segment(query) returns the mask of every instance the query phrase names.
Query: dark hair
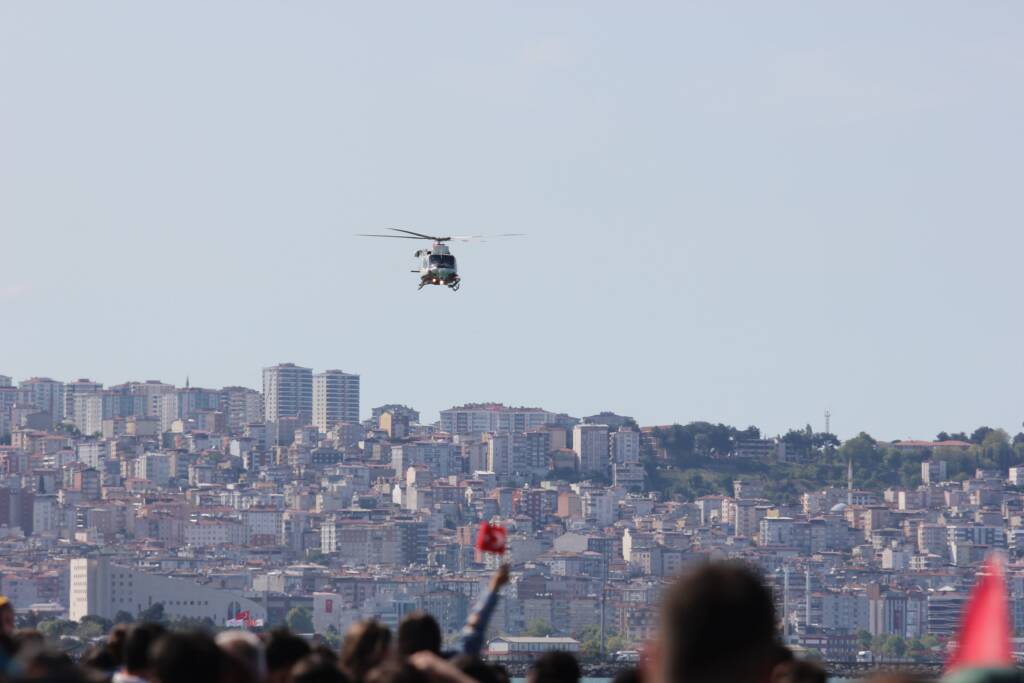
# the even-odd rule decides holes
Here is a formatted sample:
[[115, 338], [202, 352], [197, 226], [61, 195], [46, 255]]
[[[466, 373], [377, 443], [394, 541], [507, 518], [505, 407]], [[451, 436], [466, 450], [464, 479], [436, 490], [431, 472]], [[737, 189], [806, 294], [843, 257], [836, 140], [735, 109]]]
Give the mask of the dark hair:
[[121, 623], [123, 624], [115, 624], [112, 628], [107, 639], [106, 647], [116, 661], [116, 666], [123, 666], [124, 656], [124, 649], [128, 631], [130, 630], [130, 625]]
[[502, 664], [497, 663], [490, 666], [499, 683], [510, 683], [511, 677], [506, 667]]
[[306, 656], [292, 667], [290, 678], [291, 683], [349, 683], [348, 676], [337, 666], [335, 661], [320, 654], [315, 653]]
[[34, 648], [37, 650], [45, 647], [46, 643], [46, 638], [39, 630], [31, 628], [19, 629], [14, 632], [12, 637], [15, 649], [18, 653], [27, 648]]
[[427, 651], [440, 655], [442, 640], [441, 630], [435, 618], [423, 611], [416, 611], [408, 614], [403, 618], [398, 628], [397, 639], [397, 649], [400, 656], [405, 657], [420, 651]]
[[86, 651], [81, 660], [81, 665], [98, 671], [111, 672], [117, 669], [119, 664], [111, 650], [109, 643], [93, 646]]
[[164, 634], [156, 642], [151, 650], [152, 676], [159, 683], [220, 683], [225, 666], [224, 655], [208, 634], [197, 632]]
[[280, 628], [271, 631], [267, 640], [265, 656], [268, 672], [274, 672], [284, 670], [289, 670], [300, 660], [312, 651], [307, 641], [284, 628]]
[[312, 654], [319, 656], [336, 666], [339, 666], [339, 656], [337, 652], [332, 649], [326, 644], [322, 643], [317, 644], [312, 646]]
[[363, 683], [430, 683], [429, 677], [423, 672], [404, 661], [387, 659], [368, 671]]
[[388, 627], [375, 620], [367, 620], [352, 625], [347, 632], [341, 650], [340, 664], [356, 681], [361, 681], [365, 678], [369, 671], [379, 665], [387, 657], [391, 639], [391, 632]]
[[23, 651], [18, 653], [17, 664], [22, 672], [22, 680], [35, 680], [47, 683], [86, 683], [83, 670], [75, 666], [73, 661], [66, 653], [53, 650], [34, 642], [30, 642]]
[[461, 655], [451, 660], [452, 665], [465, 674], [480, 683], [503, 683], [503, 679], [499, 676], [497, 671], [491, 666], [477, 657], [470, 655]]
[[151, 652], [153, 645], [166, 631], [163, 626], [155, 623], [142, 623], [131, 626], [125, 635], [122, 650], [122, 661], [125, 668], [130, 674], [136, 674], [148, 671], [151, 667]]
[[581, 670], [577, 660], [571, 653], [560, 651], [551, 651], [545, 653], [534, 662], [528, 675], [528, 682], [533, 683], [576, 683], [581, 677]]
[[776, 679], [782, 683], [826, 683], [828, 679], [828, 674], [824, 669], [815, 663], [804, 660], [794, 660], [785, 662], [780, 665], [781, 671]]
[[641, 683], [642, 679], [640, 669], [634, 666], [620, 670], [612, 680], [612, 683]]
[[771, 593], [754, 570], [740, 563], [732, 561], [708, 564], [677, 580], [664, 596], [662, 613], [663, 653], [666, 677], [670, 680], [686, 680], [692, 683], [725, 680], [741, 683], [760, 678], [775, 662], [778, 655], [775, 609]]

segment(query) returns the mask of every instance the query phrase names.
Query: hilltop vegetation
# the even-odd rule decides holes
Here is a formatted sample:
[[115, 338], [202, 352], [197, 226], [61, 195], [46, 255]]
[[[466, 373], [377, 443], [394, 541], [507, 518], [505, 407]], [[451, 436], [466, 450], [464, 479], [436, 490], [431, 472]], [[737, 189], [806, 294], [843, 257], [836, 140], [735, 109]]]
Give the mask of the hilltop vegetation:
[[759, 429], [752, 426], [742, 430], [728, 425], [694, 422], [655, 430], [655, 437], [667, 458], [647, 456], [644, 462], [648, 477], [648, 487], [674, 499], [689, 500], [708, 494], [732, 495], [732, 482], [738, 478], [762, 480], [767, 498], [795, 504], [802, 493], [830, 486], [846, 486], [847, 462], [852, 461], [854, 469], [854, 484], [858, 489], [881, 490], [890, 487], [913, 488], [921, 484], [921, 463], [928, 459], [945, 460], [949, 477], [957, 481], [973, 477], [977, 469], [989, 469], [1004, 472], [1008, 467], [1024, 464], [1024, 432], [1011, 439], [1004, 430], [980, 427], [970, 434], [941, 432], [935, 441], [963, 441], [972, 444], [966, 449], [927, 448], [906, 452], [880, 442], [864, 432], [842, 443], [833, 435], [814, 431], [809, 426], [802, 430], [791, 430], [781, 437], [793, 461], [781, 462], [776, 457], [758, 458], [734, 458], [738, 442], [761, 438]]

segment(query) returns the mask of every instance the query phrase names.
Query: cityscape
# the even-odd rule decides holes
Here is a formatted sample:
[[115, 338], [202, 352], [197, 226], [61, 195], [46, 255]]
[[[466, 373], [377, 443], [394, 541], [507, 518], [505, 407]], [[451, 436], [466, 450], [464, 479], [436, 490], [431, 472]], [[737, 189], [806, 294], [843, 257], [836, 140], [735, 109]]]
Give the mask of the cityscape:
[[[213, 629], [243, 625], [268, 629], [280, 624], [336, 643], [351, 625], [372, 617], [395, 629], [405, 615], [421, 609], [436, 617], [447, 640], [454, 638], [500, 563], [511, 565], [511, 579], [489, 625], [485, 654], [498, 661], [526, 660], [547, 649], [567, 649], [588, 660], [633, 657], [657, 629], [659, 595], [680, 571], [711, 561], [736, 557], [758, 568], [772, 589], [785, 644], [830, 662], [941, 662], [980, 564], [994, 550], [1007, 557], [1012, 622], [1024, 632], [1024, 434], [986, 427], [885, 443], [863, 433], [842, 441], [831, 433], [827, 409], [819, 429], [806, 425], [772, 437], [753, 426], [735, 427], [707, 422], [647, 426], [613, 411], [574, 417], [557, 406], [519, 407], [479, 401], [441, 410], [437, 421], [404, 404], [361, 406], [359, 373], [282, 363], [263, 368], [261, 389], [238, 386], [212, 388], [147, 380], [108, 385], [90, 379], [0, 378], [0, 592], [14, 605], [19, 622], [57, 638], [69, 649], [123, 621], [158, 620]], [[482, 552], [473, 544], [481, 521], [506, 528], [509, 548], [504, 556]]]
[[1020, 304], [1024, 88], [1024, 3], [406, 2], [50, 2], [0, 2], [0, 413], [0, 683], [1024, 683], [1024, 419], [1015, 381], [1024, 374]]

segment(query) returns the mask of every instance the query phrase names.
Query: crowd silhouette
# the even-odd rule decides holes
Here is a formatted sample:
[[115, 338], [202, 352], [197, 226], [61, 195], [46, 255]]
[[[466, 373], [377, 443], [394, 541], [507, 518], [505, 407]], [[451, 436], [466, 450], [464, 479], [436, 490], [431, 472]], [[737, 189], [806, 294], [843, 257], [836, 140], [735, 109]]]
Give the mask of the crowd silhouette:
[[[497, 571], [452, 648], [445, 650], [440, 626], [432, 616], [421, 611], [406, 615], [394, 633], [378, 620], [359, 621], [347, 631], [339, 651], [313, 643], [283, 628], [260, 634], [235, 629], [215, 634], [171, 631], [156, 623], [120, 625], [77, 661], [52, 647], [38, 631], [14, 629], [13, 607], [0, 601], [0, 683], [405, 683], [510, 683], [506, 669], [481, 657], [490, 616], [510, 575], [507, 565]], [[656, 637], [645, 647], [641, 664], [618, 672], [616, 683], [826, 683], [826, 673], [818, 664], [799, 660], [780, 640], [779, 622], [770, 590], [755, 570], [736, 562], [709, 563], [681, 576], [664, 593]], [[578, 683], [583, 675], [580, 664], [570, 652], [554, 651], [541, 654], [530, 666], [526, 683]], [[889, 675], [888, 683], [908, 680]]]

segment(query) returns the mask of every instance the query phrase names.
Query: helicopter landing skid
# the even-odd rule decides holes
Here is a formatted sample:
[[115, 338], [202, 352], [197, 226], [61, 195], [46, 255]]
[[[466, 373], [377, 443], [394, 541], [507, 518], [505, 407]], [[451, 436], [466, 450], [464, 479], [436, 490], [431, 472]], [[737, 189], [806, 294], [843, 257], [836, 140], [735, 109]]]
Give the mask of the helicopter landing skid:
[[460, 280], [456, 280], [448, 285], [449, 288], [453, 291], [457, 291], [459, 290], [461, 286], [461, 282]]

